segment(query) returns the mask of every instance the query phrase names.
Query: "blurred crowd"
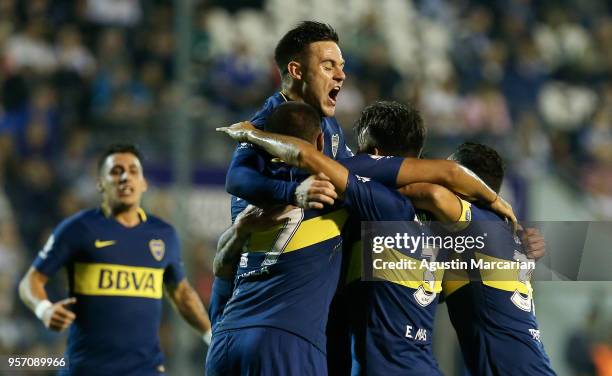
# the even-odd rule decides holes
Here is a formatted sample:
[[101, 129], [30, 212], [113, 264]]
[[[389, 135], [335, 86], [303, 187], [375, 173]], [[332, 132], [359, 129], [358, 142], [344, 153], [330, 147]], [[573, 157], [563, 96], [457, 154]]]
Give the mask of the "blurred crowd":
[[[177, 67], [176, 53], [183, 36], [178, 36], [174, 3], [169, 0], [27, 0], [0, 0], [0, 354], [29, 349], [41, 340], [55, 344], [58, 338], [43, 331], [14, 296], [16, 283], [52, 229], [61, 219], [96, 203], [95, 154], [111, 140], [135, 140], [144, 150], [148, 171], [169, 170], [172, 150], [172, 121], [178, 99], [177, 71], [189, 70], [189, 118], [193, 133], [190, 155], [195, 167], [226, 168], [234, 145], [215, 136], [213, 127], [248, 118], [281, 83], [271, 55], [277, 39], [301, 19], [317, 19], [330, 23], [338, 30], [348, 77], [339, 95], [337, 115], [350, 141], [350, 127], [366, 104], [382, 98], [415, 103], [422, 111], [429, 129], [426, 156], [444, 157], [464, 139], [480, 140], [495, 146], [505, 156], [511, 171], [527, 181], [549, 173], [557, 175], [601, 218], [612, 218], [612, 8], [607, 2], [514, 0], [477, 1], [395, 0], [336, 2], [327, 0], [193, 1], [190, 24], [190, 65]], [[194, 284], [206, 301], [211, 283], [209, 265], [215, 239], [194, 237], [184, 241]], [[27, 329], [36, 335], [22, 335]]]

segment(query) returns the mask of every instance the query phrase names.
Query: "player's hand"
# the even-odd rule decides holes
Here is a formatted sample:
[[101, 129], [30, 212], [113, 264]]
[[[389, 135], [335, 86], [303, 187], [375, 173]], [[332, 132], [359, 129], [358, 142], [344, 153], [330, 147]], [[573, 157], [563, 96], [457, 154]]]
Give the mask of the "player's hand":
[[296, 207], [291, 205], [283, 206], [277, 206], [267, 209], [262, 209], [252, 205], [248, 205], [246, 209], [241, 212], [236, 218], [235, 222], [237, 226], [237, 230], [241, 233], [245, 235], [260, 231], [268, 230], [273, 226], [282, 223], [286, 218], [282, 217], [283, 214]]
[[543, 257], [547, 251], [545, 250], [546, 246], [545, 240], [541, 232], [536, 228], [528, 228], [521, 233], [521, 238], [522, 242], [526, 247], [526, 254], [528, 258], [536, 261]]
[[490, 208], [495, 212], [510, 220], [512, 223], [514, 232], [516, 233], [518, 226], [518, 222], [516, 217], [510, 204], [504, 200], [501, 196], [498, 195], [493, 203], [491, 203]]
[[298, 206], [305, 209], [323, 209], [325, 205], [333, 205], [338, 196], [333, 185], [325, 174], [321, 173], [316, 175], [312, 175], [301, 183], [297, 188], [295, 192], [295, 201]]
[[72, 297], [58, 301], [48, 308], [43, 312], [42, 320], [45, 326], [51, 330], [61, 332], [68, 328], [76, 318], [76, 315], [68, 309], [69, 306], [76, 303], [76, 298]]
[[239, 142], [248, 141], [248, 133], [256, 129], [253, 124], [248, 121], [242, 121], [244, 122], [235, 123], [228, 127], [222, 127], [216, 128], [216, 131], [225, 133], [233, 139]]

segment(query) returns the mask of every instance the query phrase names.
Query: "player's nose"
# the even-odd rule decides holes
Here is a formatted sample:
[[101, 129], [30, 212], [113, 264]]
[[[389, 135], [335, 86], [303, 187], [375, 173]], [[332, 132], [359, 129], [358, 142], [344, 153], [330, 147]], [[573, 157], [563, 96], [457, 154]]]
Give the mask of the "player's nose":
[[339, 82], [343, 82], [345, 80], [346, 76], [344, 72], [342, 67], [338, 67], [335, 69], [334, 80], [335, 80]]

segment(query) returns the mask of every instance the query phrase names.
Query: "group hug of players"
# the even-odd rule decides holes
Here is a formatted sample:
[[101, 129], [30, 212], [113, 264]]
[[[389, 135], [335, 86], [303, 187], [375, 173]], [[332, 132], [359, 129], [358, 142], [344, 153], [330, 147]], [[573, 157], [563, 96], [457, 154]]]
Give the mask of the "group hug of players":
[[[217, 129], [240, 142], [228, 171], [226, 188], [232, 195], [232, 225], [220, 238], [214, 264], [216, 278], [209, 312], [214, 331], [206, 362], [207, 375], [441, 375], [432, 351], [434, 314], [441, 295], [445, 300], [459, 341], [466, 366], [473, 375], [555, 375], [539, 337], [529, 279], [517, 276], [512, 280], [454, 278], [443, 283], [441, 275], [371, 281], [362, 280], [361, 221], [400, 221], [406, 223], [425, 218], [450, 224], [454, 231], [468, 235], [494, 229], [486, 250], [470, 256], [498, 260], [514, 260], [518, 254], [537, 259], [543, 252], [543, 239], [537, 231], [528, 228], [521, 239], [513, 234], [514, 215], [509, 205], [498, 195], [504, 172], [501, 157], [490, 147], [466, 142], [447, 160], [419, 160], [427, 131], [417, 109], [394, 102], [375, 102], [364, 109], [354, 127], [359, 149], [355, 156], [345, 144], [342, 131], [334, 117], [336, 98], [345, 78], [337, 34], [330, 26], [314, 22], [304, 22], [281, 38], [274, 55], [283, 79], [282, 90], [268, 99], [261, 110], [249, 121]], [[411, 255], [415, 260], [435, 257], [424, 248]]]

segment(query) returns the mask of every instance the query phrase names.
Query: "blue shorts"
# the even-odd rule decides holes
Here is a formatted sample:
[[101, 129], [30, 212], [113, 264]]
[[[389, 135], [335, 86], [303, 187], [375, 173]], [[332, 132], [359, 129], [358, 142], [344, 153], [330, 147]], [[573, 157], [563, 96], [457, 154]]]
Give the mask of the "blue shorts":
[[281, 329], [269, 327], [251, 327], [218, 332], [213, 337], [206, 361], [206, 375], [211, 376], [240, 375], [327, 375], [327, 366], [325, 353], [303, 338]]

